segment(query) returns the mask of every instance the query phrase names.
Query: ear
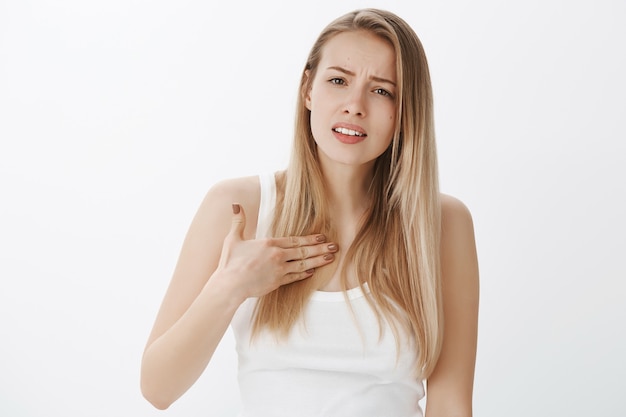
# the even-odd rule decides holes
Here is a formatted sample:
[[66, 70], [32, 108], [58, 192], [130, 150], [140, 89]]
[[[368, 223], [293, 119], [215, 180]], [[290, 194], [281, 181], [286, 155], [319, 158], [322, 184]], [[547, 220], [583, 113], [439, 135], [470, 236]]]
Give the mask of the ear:
[[304, 71], [303, 82], [303, 88], [302, 95], [304, 99], [305, 103], [305, 106], [310, 112], [311, 108], [311, 81], [313, 81], [309, 79], [310, 75], [310, 70], [308, 69]]

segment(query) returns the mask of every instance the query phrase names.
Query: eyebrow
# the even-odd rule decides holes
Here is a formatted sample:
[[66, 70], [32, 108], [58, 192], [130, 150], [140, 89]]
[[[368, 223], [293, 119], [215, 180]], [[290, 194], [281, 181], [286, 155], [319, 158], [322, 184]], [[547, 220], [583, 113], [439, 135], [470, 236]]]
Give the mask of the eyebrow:
[[[337, 66], [331, 66], [326, 69], [331, 70], [335, 70], [343, 73], [347, 75], [353, 76], [357, 75], [355, 73], [344, 68]], [[392, 86], [396, 87], [396, 83], [388, 79], [376, 76], [371, 76], [370, 79], [377, 82], [387, 83], [392, 85]]]

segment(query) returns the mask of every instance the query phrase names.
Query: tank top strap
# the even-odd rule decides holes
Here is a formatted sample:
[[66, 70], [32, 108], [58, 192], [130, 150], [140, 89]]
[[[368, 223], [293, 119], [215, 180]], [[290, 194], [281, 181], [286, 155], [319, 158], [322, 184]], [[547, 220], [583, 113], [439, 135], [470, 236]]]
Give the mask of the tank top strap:
[[259, 175], [260, 191], [260, 201], [258, 215], [256, 234], [256, 238], [260, 238], [269, 237], [270, 228], [273, 218], [276, 201], [276, 185], [274, 173], [267, 173]]

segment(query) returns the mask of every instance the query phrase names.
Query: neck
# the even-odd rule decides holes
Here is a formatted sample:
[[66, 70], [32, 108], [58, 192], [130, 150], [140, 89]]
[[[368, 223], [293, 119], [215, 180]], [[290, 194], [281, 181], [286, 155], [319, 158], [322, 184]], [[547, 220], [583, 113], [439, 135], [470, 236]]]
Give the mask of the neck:
[[348, 271], [343, 270], [344, 257], [348, 249], [352, 244], [357, 234], [364, 216], [370, 204], [371, 198], [368, 193], [373, 175], [373, 163], [359, 166], [334, 163], [321, 158], [320, 166], [324, 180], [328, 206], [335, 235], [332, 238], [339, 244], [339, 250], [336, 254], [337, 260], [330, 268], [323, 268], [316, 273], [316, 286], [326, 290], [337, 291], [341, 289], [340, 280], [338, 273], [343, 271], [348, 287], [353, 287], [359, 284], [352, 270]]
[[370, 198], [368, 191], [372, 178], [373, 172], [373, 164], [359, 166], [355, 166], [336, 164], [321, 164], [322, 172], [325, 182], [328, 195], [329, 203], [333, 218], [336, 223], [354, 226], [358, 223], [364, 213], [367, 209], [370, 203]]

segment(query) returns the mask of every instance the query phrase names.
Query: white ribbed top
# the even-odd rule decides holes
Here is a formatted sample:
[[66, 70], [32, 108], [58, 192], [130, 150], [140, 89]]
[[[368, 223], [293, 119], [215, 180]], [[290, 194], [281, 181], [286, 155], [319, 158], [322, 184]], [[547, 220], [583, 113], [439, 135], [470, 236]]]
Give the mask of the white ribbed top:
[[[299, 417], [316, 416], [341, 417], [422, 417], [419, 401], [424, 395], [423, 383], [412, 376], [416, 358], [415, 346], [408, 340], [400, 341], [400, 354], [397, 356], [396, 341], [388, 324], [383, 321], [382, 338], [377, 320], [360, 287], [347, 290], [348, 305], [342, 292], [315, 291], [304, 310], [303, 317], [291, 331], [286, 340], [277, 341], [273, 334], [264, 331], [252, 344], [250, 340], [252, 314], [257, 299], [251, 297], [241, 305], [231, 323], [235, 335], [239, 362], [239, 382], [242, 404], [241, 417]], [[273, 175], [260, 176], [261, 199], [257, 229], [257, 237], [267, 236], [275, 204], [275, 183]]]

